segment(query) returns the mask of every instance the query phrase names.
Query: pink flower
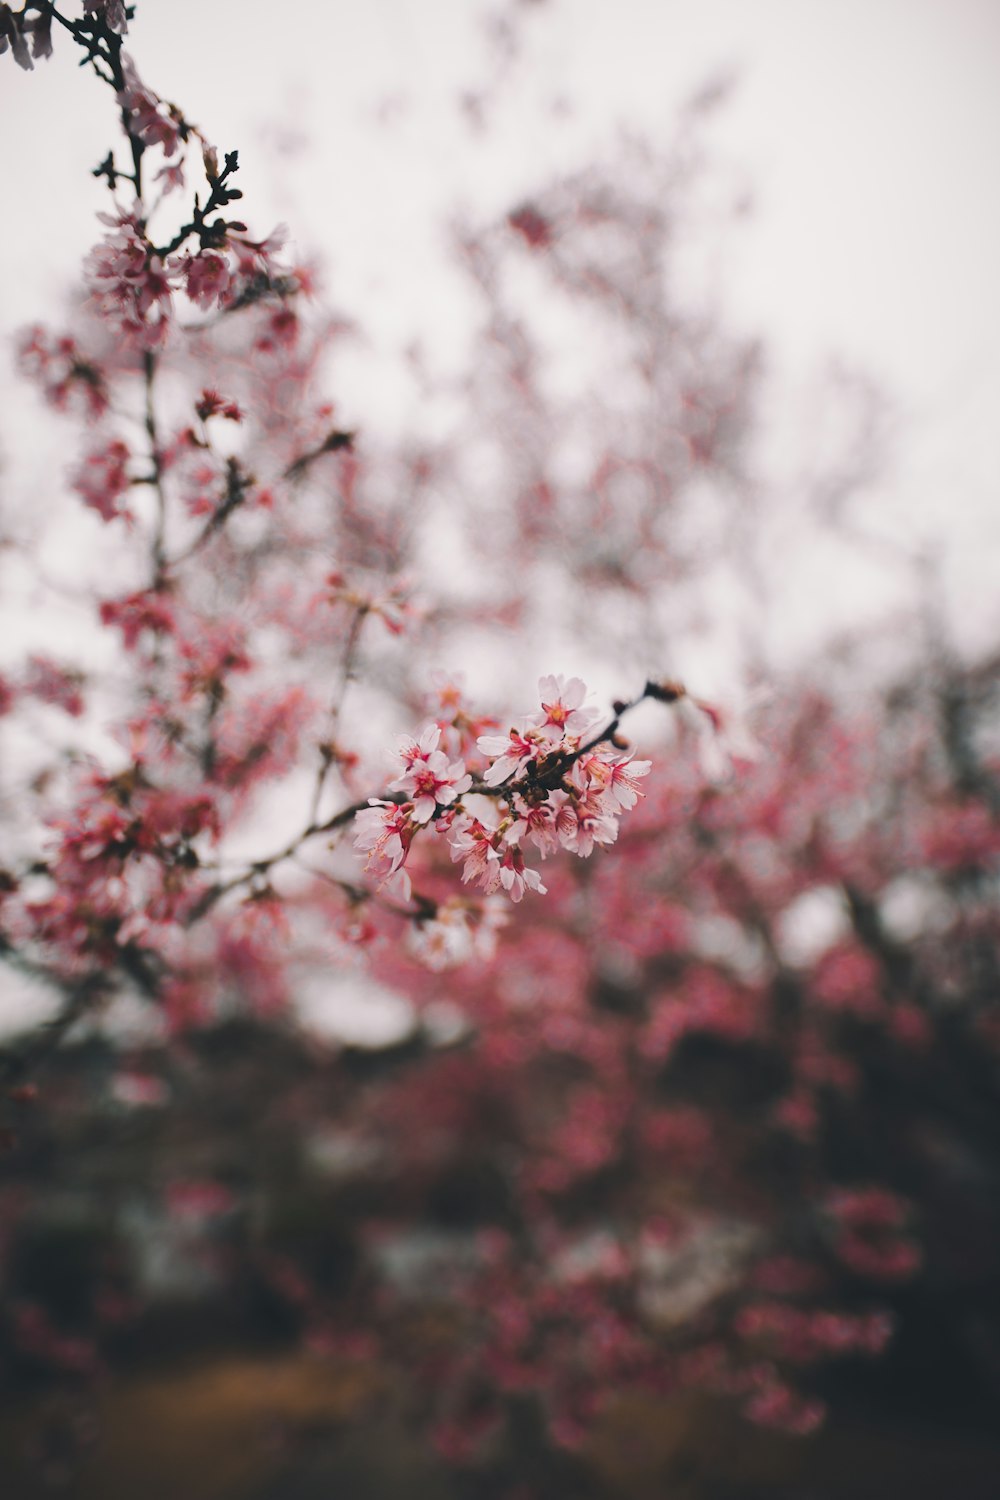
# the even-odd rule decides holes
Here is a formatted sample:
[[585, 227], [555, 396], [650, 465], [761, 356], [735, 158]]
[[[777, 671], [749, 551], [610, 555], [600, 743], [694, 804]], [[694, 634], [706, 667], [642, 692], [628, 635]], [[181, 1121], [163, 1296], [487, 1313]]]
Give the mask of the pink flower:
[[399, 872], [403, 877], [400, 886], [404, 899], [410, 899], [410, 882], [402, 868], [415, 832], [410, 816], [411, 809], [408, 804], [399, 805], [371, 798], [369, 807], [358, 812], [355, 817], [356, 833], [354, 844], [360, 851], [368, 853], [365, 869], [373, 874], [383, 885]]
[[127, 506], [121, 503], [130, 486], [128, 470], [129, 450], [121, 440], [114, 440], [89, 454], [73, 476], [73, 487], [84, 503], [96, 511], [106, 523], [121, 517], [131, 521], [131, 514]]
[[176, 623], [174, 606], [168, 594], [155, 590], [142, 590], [121, 598], [101, 601], [98, 614], [103, 625], [116, 626], [121, 630], [126, 649], [130, 650], [136, 647], [144, 633], [148, 631], [154, 635], [169, 634], [175, 629]]
[[129, 115], [128, 130], [147, 146], [160, 145], [168, 158], [177, 150], [180, 137], [180, 122], [158, 97], [142, 84], [131, 58], [123, 54], [122, 59], [125, 87], [118, 97], [122, 107]]
[[108, 405], [107, 389], [104, 374], [96, 364], [85, 358], [73, 339], [66, 336], [54, 338], [38, 325], [26, 330], [21, 340], [18, 352], [20, 367], [28, 377], [40, 381], [46, 398], [57, 410], [66, 410], [74, 398], [78, 401], [88, 418], [95, 419], [103, 415]]
[[164, 195], [178, 189], [183, 189], [185, 182], [183, 157], [175, 162], [166, 164], [156, 173], [154, 181], [163, 182], [163, 191]]
[[522, 734], [512, 727], [508, 737], [484, 735], [478, 738], [477, 746], [481, 753], [490, 758], [497, 757], [488, 768], [484, 776], [485, 785], [496, 786], [507, 780], [513, 774], [519, 774], [538, 755], [540, 748], [537, 737]]
[[123, 334], [133, 336], [145, 349], [162, 346], [167, 332], [171, 294], [170, 278], [159, 257], [155, 256], [139, 230], [134, 215], [121, 214], [116, 217], [100, 214], [99, 218], [113, 230], [92, 250], [85, 261], [85, 273], [95, 304], [102, 315]]
[[500, 885], [500, 859], [494, 844], [497, 834], [496, 830], [488, 828], [474, 817], [457, 820], [451, 831], [450, 844], [452, 861], [464, 860], [462, 879], [464, 884], [475, 879], [487, 893], [494, 893]]
[[556, 827], [560, 842], [566, 848], [580, 857], [588, 857], [593, 851], [595, 844], [606, 845], [613, 843], [617, 839], [618, 827], [617, 820], [606, 812], [599, 795], [592, 794], [583, 798], [568, 801], [559, 809], [556, 819]]
[[508, 840], [513, 844], [527, 839], [538, 848], [544, 858], [558, 846], [558, 836], [556, 830], [556, 814], [565, 794], [550, 794], [546, 802], [536, 805], [529, 805], [520, 798], [516, 798], [517, 819], [508, 833]]
[[488, 894], [502, 887], [514, 902], [520, 902], [526, 889], [546, 894], [538, 872], [525, 866], [522, 852], [509, 833], [506, 843], [501, 829], [490, 829], [473, 817], [456, 822], [451, 834], [452, 860], [464, 859], [463, 884], [475, 879]]
[[434, 815], [438, 807], [447, 807], [471, 786], [471, 777], [466, 773], [463, 761], [459, 760], [449, 763], [444, 753], [437, 748], [441, 733], [440, 727], [433, 723], [426, 726], [418, 740], [405, 738], [399, 750], [404, 763], [404, 772], [391, 783], [391, 789], [404, 791], [414, 803], [413, 820], [418, 824], [426, 824]]
[[520, 902], [526, 889], [531, 889], [540, 894], [546, 894], [546, 888], [542, 885], [539, 872], [525, 865], [523, 855], [516, 843], [507, 843], [500, 861], [499, 874], [501, 885], [515, 903]]
[[81, 678], [79, 673], [63, 667], [44, 656], [32, 656], [29, 661], [27, 674], [23, 686], [23, 690], [41, 701], [59, 707], [72, 717], [80, 717], [84, 711], [85, 705], [83, 696], [80, 690]]
[[401, 739], [398, 752], [404, 764], [405, 770], [410, 771], [416, 762], [424, 761], [433, 753], [438, 750], [441, 732], [440, 727], [435, 723], [428, 723], [422, 730], [418, 739], [406, 735]]
[[629, 756], [609, 756], [605, 753], [597, 752], [582, 759], [577, 764], [592, 786], [601, 792], [606, 811], [622, 812], [632, 809], [643, 794], [637, 784], [639, 779], [647, 775], [651, 769], [652, 761], [635, 761]]
[[230, 301], [234, 283], [227, 258], [216, 252], [203, 250], [196, 255], [188, 255], [174, 259], [168, 264], [184, 276], [186, 293], [190, 300], [203, 309], [224, 306]]
[[558, 742], [569, 736], [582, 736], [599, 718], [598, 710], [581, 708], [587, 693], [587, 688], [581, 679], [575, 677], [567, 680], [560, 676], [549, 675], [540, 679], [538, 685], [543, 713], [532, 716], [532, 724], [546, 733], [548, 739]]
[[288, 283], [288, 274], [277, 259], [288, 238], [287, 225], [279, 224], [266, 239], [254, 242], [243, 235], [233, 234], [229, 237], [229, 243], [237, 258], [238, 275], [246, 282], [246, 292], [255, 297], [283, 282]]

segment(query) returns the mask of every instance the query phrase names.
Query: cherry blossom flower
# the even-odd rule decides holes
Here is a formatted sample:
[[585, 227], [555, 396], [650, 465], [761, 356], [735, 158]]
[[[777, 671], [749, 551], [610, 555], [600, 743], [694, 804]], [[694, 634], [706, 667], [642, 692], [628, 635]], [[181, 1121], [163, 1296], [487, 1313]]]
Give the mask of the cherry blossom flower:
[[142, 590], [122, 598], [102, 601], [99, 608], [100, 621], [107, 626], [116, 625], [121, 631], [126, 649], [135, 649], [144, 633], [148, 631], [155, 635], [170, 633], [175, 629], [176, 623], [175, 611], [171, 600], [166, 593], [150, 590]]
[[400, 741], [398, 753], [403, 762], [405, 771], [410, 771], [416, 763], [425, 761], [430, 755], [438, 750], [441, 733], [440, 727], [435, 723], [429, 723], [422, 730], [419, 737], [404, 736]]
[[594, 787], [600, 790], [607, 811], [623, 812], [632, 809], [643, 794], [637, 784], [638, 780], [648, 774], [652, 765], [651, 761], [636, 761], [630, 756], [609, 756], [599, 751], [581, 759], [576, 765]]
[[185, 291], [190, 300], [204, 310], [225, 306], [233, 299], [234, 279], [227, 257], [215, 251], [201, 250], [198, 254], [173, 257], [168, 263], [169, 268], [184, 279]]
[[500, 785], [513, 775], [520, 774], [540, 752], [538, 738], [511, 728], [507, 737], [487, 735], [480, 736], [476, 742], [481, 754], [494, 759], [484, 775], [485, 784], [492, 787]]
[[564, 847], [581, 857], [588, 857], [593, 851], [595, 844], [608, 845], [616, 841], [618, 833], [617, 820], [606, 812], [599, 794], [566, 801], [556, 815], [556, 826], [560, 841]]
[[162, 345], [167, 334], [172, 289], [168, 273], [159, 257], [153, 254], [133, 214], [121, 213], [117, 216], [97, 215], [113, 231], [92, 249], [85, 263], [85, 275], [97, 309], [120, 333], [133, 338], [144, 348], [153, 349]]
[[600, 716], [596, 709], [581, 707], [587, 695], [587, 688], [581, 679], [549, 675], [539, 679], [538, 689], [543, 711], [533, 716], [530, 723], [544, 732], [550, 741], [557, 743], [570, 736], [582, 736], [592, 727]]
[[507, 843], [500, 858], [499, 875], [501, 885], [515, 903], [520, 902], [527, 888], [540, 894], [545, 894], [546, 890], [537, 871], [525, 865], [523, 855], [517, 844]]
[[86, 358], [74, 340], [68, 336], [54, 338], [38, 325], [28, 328], [21, 338], [18, 351], [20, 368], [30, 378], [40, 382], [47, 401], [61, 412], [69, 409], [71, 403], [78, 402], [88, 418], [94, 420], [104, 415], [108, 406], [107, 384], [103, 371], [92, 361]]
[[163, 184], [163, 194], [165, 195], [177, 190], [183, 189], [185, 185], [184, 164], [183, 158], [173, 162], [167, 162], [155, 175], [154, 180]]
[[122, 497], [128, 493], [130, 482], [128, 471], [129, 451], [125, 443], [120, 440], [113, 440], [101, 448], [92, 450], [74, 474], [72, 480], [73, 488], [87, 506], [96, 511], [104, 522], [122, 518], [132, 520], [131, 511], [122, 503]]
[[478, 818], [466, 817], [456, 821], [451, 831], [450, 842], [452, 861], [464, 860], [462, 878], [463, 884], [475, 879], [488, 894], [496, 891], [500, 885], [500, 859], [495, 844], [497, 830], [486, 827]]
[[160, 145], [166, 157], [171, 157], [177, 149], [181, 136], [181, 123], [175, 115], [159, 98], [142, 84], [131, 57], [122, 53], [122, 68], [126, 85], [119, 96], [123, 108], [129, 115], [128, 129], [147, 146]]
[[354, 842], [355, 847], [368, 855], [365, 867], [383, 886], [398, 873], [403, 877], [397, 884], [405, 900], [411, 895], [409, 879], [402, 867], [409, 851], [414, 832], [410, 805], [393, 803], [370, 797], [369, 806], [356, 814], [355, 823], [357, 830]]
[[565, 800], [565, 793], [551, 794], [543, 804], [529, 804], [519, 797], [515, 798], [515, 809], [518, 815], [508, 834], [508, 840], [512, 842], [531, 841], [540, 851], [543, 858], [556, 849], [559, 841], [556, 826], [556, 816], [558, 809]]
[[401, 752], [404, 763], [404, 772], [391, 783], [391, 789], [405, 792], [413, 803], [413, 822], [425, 825], [434, 815], [438, 807], [447, 807], [471, 786], [471, 777], [465, 770], [464, 762], [460, 759], [450, 763], [444, 753], [437, 748], [441, 733], [439, 725], [430, 724], [422, 732], [420, 740], [405, 740]]
[[330, 601], [342, 603], [355, 610], [377, 616], [393, 636], [403, 634], [408, 624], [419, 616], [419, 608], [409, 596], [409, 586], [404, 579], [397, 579], [386, 593], [378, 594], [350, 584], [340, 571], [329, 573], [327, 580]]
[[84, 713], [85, 704], [81, 688], [81, 674], [64, 667], [44, 656], [34, 655], [29, 660], [28, 671], [22, 685], [23, 691], [40, 701], [59, 707], [73, 718], [79, 717]]

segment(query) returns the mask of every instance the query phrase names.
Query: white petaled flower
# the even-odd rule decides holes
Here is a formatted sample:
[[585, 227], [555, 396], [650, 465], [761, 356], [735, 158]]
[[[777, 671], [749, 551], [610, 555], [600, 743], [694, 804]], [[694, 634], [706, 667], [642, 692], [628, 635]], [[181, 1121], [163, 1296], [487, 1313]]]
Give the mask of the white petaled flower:
[[588, 691], [582, 680], [574, 677], [567, 680], [561, 676], [549, 675], [540, 679], [538, 685], [542, 711], [532, 717], [531, 724], [544, 732], [550, 741], [559, 742], [568, 736], [581, 737], [592, 727], [600, 716], [598, 709], [582, 707]]
[[464, 860], [462, 879], [464, 884], [475, 879], [487, 893], [495, 892], [500, 884], [500, 859], [493, 842], [497, 837], [496, 830], [487, 827], [474, 817], [466, 817], [457, 819], [451, 830], [449, 839], [452, 861]]
[[558, 836], [556, 828], [556, 815], [559, 807], [565, 800], [565, 794], [561, 792], [550, 793], [545, 802], [537, 805], [529, 805], [520, 797], [515, 798], [515, 809], [518, 817], [507, 834], [508, 843], [531, 842], [538, 848], [544, 858], [558, 847]]
[[499, 876], [501, 885], [515, 903], [520, 902], [527, 888], [541, 894], [545, 894], [546, 890], [537, 871], [525, 865], [523, 854], [517, 844], [509, 843], [505, 846], [499, 865]]
[[471, 779], [462, 760], [450, 762], [438, 746], [441, 732], [439, 725], [431, 724], [423, 730], [418, 740], [404, 739], [400, 752], [405, 769], [391, 784], [391, 789], [403, 791], [413, 803], [412, 820], [419, 825], [428, 824], [439, 807], [448, 807], [471, 786]]
[[632, 809], [644, 794], [638, 786], [638, 780], [650, 773], [652, 761], [638, 761], [629, 756], [610, 755], [598, 751], [577, 763], [592, 788], [599, 791], [606, 811], [618, 813]]
[[524, 770], [538, 754], [541, 748], [537, 736], [532, 736], [530, 730], [523, 733], [511, 727], [508, 736], [482, 735], [477, 740], [477, 747], [481, 753], [493, 761], [487, 769], [483, 779], [487, 786], [496, 786]]
[[580, 857], [589, 857], [596, 844], [607, 845], [615, 842], [618, 832], [618, 820], [604, 809], [600, 794], [592, 794], [585, 797], [567, 801], [557, 814], [556, 827], [560, 842], [566, 848]]
[[400, 805], [370, 798], [370, 806], [356, 813], [354, 847], [368, 855], [365, 868], [384, 885], [395, 877], [394, 887], [404, 899], [410, 899], [410, 879], [402, 868], [411, 844], [414, 830], [410, 814], [412, 810], [409, 804]]
[[424, 726], [417, 738], [405, 736], [401, 739], [398, 752], [406, 770], [410, 769], [416, 761], [425, 759], [439, 748], [441, 732], [440, 726], [433, 721]]

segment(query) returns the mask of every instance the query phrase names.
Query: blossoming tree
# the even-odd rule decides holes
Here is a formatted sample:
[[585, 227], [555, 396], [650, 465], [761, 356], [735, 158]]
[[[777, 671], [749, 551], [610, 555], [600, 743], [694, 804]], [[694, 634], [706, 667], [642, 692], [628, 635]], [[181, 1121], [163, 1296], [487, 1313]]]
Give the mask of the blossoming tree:
[[[731, 555], [750, 571], [758, 562], [746, 474], [758, 352], [670, 302], [664, 273], [690, 158], [686, 142], [642, 192], [600, 173], [565, 181], [459, 245], [486, 312], [452, 441], [380, 451], [343, 425], [319, 382], [344, 326], [308, 309], [312, 276], [237, 215], [239, 160], [148, 87], [122, 46], [130, 12], [108, 0], [71, 15], [46, 2], [0, 8], [0, 48], [24, 68], [49, 55], [59, 29], [113, 94], [122, 136], [97, 169], [111, 196], [71, 331], [27, 330], [19, 365], [81, 439], [59, 507], [83, 507], [81, 578], [95, 574], [79, 626], [105, 640], [103, 674], [35, 654], [0, 680], [11, 811], [0, 888], [0, 960], [59, 1001], [49, 1023], [2, 1054], [12, 1179], [7, 1364], [80, 1381], [115, 1359], [123, 1325], [145, 1326], [155, 1294], [125, 1253], [127, 1203], [69, 1311], [33, 1280], [27, 1253], [47, 1074], [82, 1027], [107, 1037], [105, 1088], [123, 1111], [190, 1112], [205, 1128], [198, 1170], [156, 1169], [131, 1189], [166, 1234], [196, 1241], [230, 1300], [248, 1286], [321, 1357], [409, 1372], [409, 1415], [453, 1464], [498, 1486], [549, 1485], [621, 1393], [703, 1388], [734, 1398], [754, 1421], [805, 1434], [821, 1420], [832, 1359], [857, 1361], [886, 1349], [896, 1300], [949, 1207], [985, 1260], [997, 1237], [941, 1164], [950, 1148], [980, 1183], [996, 1124], [996, 764], [987, 739], [997, 710], [989, 670], [939, 660], [859, 699], [860, 666], [827, 659], [779, 692], [757, 735], [665, 674], [667, 645], [690, 618], [707, 566], [685, 523], [711, 496]], [[374, 1061], [340, 1053], [315, 1094], [315, 1055], [241, 1093], [220, 1068], [207, 1097], [192, 1086], [184, 1061], [240, 1023], [287, 1042], [300, 993], [331, 972], [406, 998], [411, 1030]], [[233, 1153], [211, 1121], [210, 1099], [250, 1126], [259, 1086], [320, 1219], [316, 1235], [282, 1230], [283, 1175]], [[529, 318], [541, 291], [603, 320], [596, 382], [553, 396]], [[528, 666], [514, 706], [438, 670], [475, 634], [516, 648]], [[612, 693], [607, 707], [542, 651], [570, 634]], [[518, 265], [528, 301], [516, 307], [504, 268]], [[87, 1113], [72, 1087], [48, 1107]], [[625, 737], [646, 723], [648, 759]]]

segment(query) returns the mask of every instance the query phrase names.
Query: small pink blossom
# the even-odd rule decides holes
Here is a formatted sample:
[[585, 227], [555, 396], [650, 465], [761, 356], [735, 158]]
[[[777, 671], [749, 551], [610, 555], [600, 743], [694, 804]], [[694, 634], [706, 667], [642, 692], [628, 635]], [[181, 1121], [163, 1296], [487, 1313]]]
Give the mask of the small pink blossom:
[[123, 441], [115, 440], [91, 452], [75, 472], [72, 479], [73, 488], [87, 506], [96, 511], [105, 523], [120, 518], [131, 520], [131, 512], [122, 502], [130, 487], [130, 480], [128, 472], [129, 450]]
[[568, 801], [559, 809], [556, 819], [556, 826], [560, 841], [563, 846], [580, 857], [589, 857], [596, 844], [608, 845], [616, 841], [618, 830], [617, 820], [604, 809], [600, 796], [592, 794], [586, 797]]
[[185, 291], [190, 300], [203, 309], [208, 310], [214, 307], [223, 307], [231, 300], [234, 283], [229, 263], [225, 256], [215, 251], [202, 250], [197, 255], [186, 255], [172, 259], [168, 264], [184, 278]]
[[428, 723], [421, 731], [419, 737], [404, 736], [400, 741], [398, 753], [403, 762], [405, 771], [410, 771], [416, 763], [425, 761], [430, 755], [438, 750], [441, 734], [440, 726], [435, 723]]
[[142, 84], [131, 58], [122, 54], [122, 67], [125, 78], [125, 88], [119, 95], [120, 103], [128, 115], [128, 128], [131, 134], [138, 137], [146, 146], [160, 145], [168, 158], [174, 154], [181, 138], [181, 124], [175, 114], [151, 91]]
[[79, 717], [84, 713], [85, 704], [81, 688], [81, 673], [63, 667], [46, 657], [35, 655], [29, 659], [28, 670], [22, 686], [24, 692], [41, 701], [60, 708], [73, 718]]
[[95, 304], [102, 316], [123, 335], [134, 338], [143, 348], [152, 349], [162, 346], [168, 329], [172, 288], [167, 271], [159, 257], [154, 255], [133, 214], [120, 214], [116, 217], [100, 214], [99, 218], [112, 230], [89, 254], [85, 263], [85, 275]]
[[639, 779], [647, 775], [651, 769], [652, 761], [637, 761], [628, 756], [610, 756], [599, 751], [582, 759], [577, 763], [591, 784], [602, 793], [602, 799], [607, 811], [623, 812], [632, 809], [644, 794], [637, 785]]
[[437, 748], [441, 734], [440, 726], [432, 723], [425, 727], [418, 740], [404, 739], [400, 751], [404, 766], [404, 772], [391, 783], [391, 789], [405, 792], [414, 803], [413, 818], [417, 824], [426, 824], [434, 815], [438, 807], [448, 807], [471, 786], [471, 777], [466, 773], [464, 763], [461, 759], [449, 763], [444, 753]]
[[511, 728], [508, 737], [487, 735], [479, 736], [477, 746], [482, 754], [493, 759], [484, 776], [485, 784], [492, 787], [505, 782], [511, 775], [520, 774], [538, 754], [540, 747], [537, 739]]
[[156, 174], [154, 180], [163, 184], [163, 191], [164, 195], [185, 187], [184, 162], [182, 158], [174, 162], [165, 164]]
[[474, 879], [488, 893], [494, 893], [500, 885], [500, 859], [494, 843], [498, 836], [496, 830], [486, 827], [476, 818], [469, 817], [458, 820], [452, 827], [450, 841], [452, 861], [464, 860], [462, 878], [464, 884]]
[[587, 695], [587, 688], [581, 679], [550, 675], [540, 678], [538, 686], [543, 712], [533, 716], [532, 723], [552, 741], [558, 742], [569, 736], [582, 736], [600, 718], [597, 709], [581, 707]]
[[168, 594], [158, 590], [141, 590], [123, 598], [103, 600], [99, 607], [100, 621], [107, 626], [116, 626], [121, 630], [124, 644], [127, 650], [134, 649], [147, 631], [154, 635], [171, 634], [177, 626], [174, 606]]
[[35, 325], [26, 331], [20, 340], [18, 352], [20, 368], [30, 378], [41, 383], [46, 398], [57, 410], [66, 411], [72, 403], [78, 403], [88, 418], [95, 419], [103, 415], [108, 405], [107, 387], [103, 371], [83, 354], [73, 339], [67, 336], [53, 337], [41, 326]]
[[357, 849], [368, 854], [365, 869], [373, 874], [383, 885], [398, 872], [404, 877], [401, 885], [404, 899], [409, 899], [410, 891], [409, 880], [402, 868], [412, 841], [414, 828], [410, 815], [412, 808], [407, 804], [400, 805], [372, 798], [369, 807], [358, 812], [355, 818], [356, 833], [354, 844]]
[[514, 903], [520, 902], [527, 888], [540, 894], [545, 894], [546, 890], [537, 871], [525, 865], [523, 855], [517, 844], [507, 843], [500, 860], [499, 873], [501, 884]]
[[528, 840], [538, 848], [544, 858], [558, 847], [558, 836], [556, 828], [556, 814], [564, 799], [564, 794], [551, 794], [546, 802], [535, 805], [526, 804], [520, 797], [514, 800], [518, 817], [508, 833], [508, 840], [513, 843]]

